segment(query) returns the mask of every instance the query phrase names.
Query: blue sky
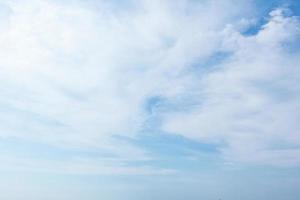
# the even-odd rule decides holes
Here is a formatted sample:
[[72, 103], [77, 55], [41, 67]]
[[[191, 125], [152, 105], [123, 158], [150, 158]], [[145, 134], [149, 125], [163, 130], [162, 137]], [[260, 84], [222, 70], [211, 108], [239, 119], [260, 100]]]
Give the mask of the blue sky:
[[84, 199], [93, 200], [134, 200], [195, 199], [296, 200], [300, 199], [300, 113], [300, 68], [300, 3], [295, 0], [256, 1], [252, 0], [173, 0], [111, 0], [30, 0], [26, 1], [2, 0], [0, 5], [0, 198], [6, 200], [37, 199], [50, 200]]

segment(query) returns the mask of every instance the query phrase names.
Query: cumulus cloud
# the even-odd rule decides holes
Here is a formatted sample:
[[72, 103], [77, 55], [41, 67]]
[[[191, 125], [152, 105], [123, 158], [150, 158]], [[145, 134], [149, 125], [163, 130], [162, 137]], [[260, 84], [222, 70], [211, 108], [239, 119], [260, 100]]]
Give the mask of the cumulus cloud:
[[166, 114], [164, 128], [170, 132], [179, 133], [194, 139], [205, 140], [222, 144], [222, 151], [227, 161], [247, 162], [258, 164], [287, 165], [299, 165], [299, 124], [299, 96], [300, 92], [297, 83], [299, 79], [299, 52], [290, 49], [291, 44], [298, 40], [300, 35], [299, 18], [286, 15], [286, 9], [280, 8], [272, 11], [266, 24], [261, 27], [257, 34], [250, 36], [245, 36], [229, 25], [223, 30], [223, 50], [229, 51], [231, 55], [216, 66], [215, 70], [205, 75], [200, 81], [196, 91], [200, 91], [200, 95], [196, 98], [202, 99], [201, 103], [196, 105], [194, 110], [190, 112]]
[[[277, 9], [271, 12], [267, 23], [263, 25], [257, 34], [250, 36], [245, 36], [240, 32], [253, 24], [252, 7], [249, 1], [205, 1], [201, 2], [189, 1], [132, 1], [122, 8], [106, 1], [78, 1], [68, 2], [31, 0], [22, 2], [16, 1], [4, 1], [0, 6], [1, 13], [0, 30], [0, 82], [0, 137], [5, 138], [13, 138], [44, 143], [65, 148], [77, 148], [108, 152], [121, 159], [142, 160], [148, 157], [145, 150], [119, 140], [114, 136], [135, 138], [144, 127], [149, 115], [145, 107], [150, 98], [157, 97], [165, 98], [165, 103], [155, 108], [162, 125], [161, 130], [197, 140], [226, 144], [222, 149], [223, 154], [227, 160], [274, 163], [299, 164], [296, 146], [300, 144], [297, 120], [299, 116], [296, 111], [299, 106], [299, 89], [297, 85], [299, 74], [297, 52], [291, 52], [289, 45], [299, 38], [299, 18], [287, 15], [285, 9]], [[210, 63], [219, 53], [222, 58], [215, 64]], [[224, 12], [224, 8], [230, 9], [232, 12]]]

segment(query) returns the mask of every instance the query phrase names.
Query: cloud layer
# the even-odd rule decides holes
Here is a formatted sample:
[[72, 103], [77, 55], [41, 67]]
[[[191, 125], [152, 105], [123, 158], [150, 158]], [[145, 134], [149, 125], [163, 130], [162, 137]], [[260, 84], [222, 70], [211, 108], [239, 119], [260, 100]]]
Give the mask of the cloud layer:
[[[291, 14], [286, 8], [273, 9], [263, 24], [259, 24], [255, 15], [250, 14], [254, 8], [249, 1], [144, 1], [140, 2], [133, 1], [125, 5], [118, 5], [104, 1], [79, 1], [67, 2], [34, 0], [25, 2], [13, 1], [4, 1], [0, 6], [1, 13], [0, 28], [0, 96], [0, 137], [35, 142], [54, 146], [58, 148], [77, 149], [84, 151], [94, 151], [108, 154], [120, 161], [152, 159], [144, 149], [117, 139], [116, 137], [134, 138], [139, 136], [148, 124], [150, 119], [159, 121], [156, 129], [167, 133], [180, 135], [193, 140], [219, 145], [221, 154], [227, 162], [236, 162], [285, 166], [300, 166], [299, 112], [299, 58], [299, 50], [296, 45], [299, 41], [299, 19]], [[247, 30], [257, 27], [257, 33], [247, 34]], [[118, 167], [120, 163], [108, 163], [109, 168]], [[99, 166], [92, 161], [85, 162], [93, 166]], [[91, 171], [87, 164], [84, 168], [86, 172]], [[231, 12], [225, 12], [227, 7]]]

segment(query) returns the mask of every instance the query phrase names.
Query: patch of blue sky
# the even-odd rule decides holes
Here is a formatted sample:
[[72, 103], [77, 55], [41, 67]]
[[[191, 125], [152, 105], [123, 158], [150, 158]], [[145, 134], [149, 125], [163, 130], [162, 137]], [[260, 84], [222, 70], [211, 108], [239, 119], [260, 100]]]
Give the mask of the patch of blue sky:
[[299, 16], [300, 14], [300, 1], [296, 0], [290, 0], [288, 4], [289, 4], [289, 8], [290, 8], [293, 14]]
[[157, 109], [161, 107], [165, 104], [166, 104], [167, 99], [161, 96], [152, 96], [147, 99], [145, 103], [144, 108], [147, 113], [151, 115], [155, 114]]
[[27, 140], [17, 139], [10, 137], [12, 138], [4, 138], [0, 139], [0, 149], [2, 153], [10, 155], [21, 156], [27, 158], [25, 157], [30, 157], [48, 159], [65, 159], [67, 154], [60, 150], [56, 147], [49, 146], [45, 144], [33, 142]]
[[192, 94], [186, 93], [188, 94], [180, 95], [172, 99], [161, 96], [154, 96], [150, 97], [145, 101], [144, 106], [144, 110], [147, 116], [142, 126], [140, 131], [143, 132], [160, 132], [160, 130], [162, 122], [161, 116], [166, 113], [174, 113], [183, 112], [181, 113], [189, 112], [193, 111], [196, 107], [200, 106], [202, 101], [205, 99], [203, 98], [194, 98], [195, 95], [199, 95], [196, 93], [190, 93]]
[[188, 93], [188, 91], [185, 95], [180, 95], [171, 99], [172, 98], [167, 98], [163, 96], [154, 96], [150, 97], [145, 101], [144, 108], [146, 112], [151, 116], [149, 117], [159, 117], [159, 114], [163, 112], [186, 112], [190, 111], [200, 104], [202, 101], [202, 99], [192, 98], [196, 95], [198, 95], [199, 94], [194, 92]]
[[265, 1], [255, 0], [256, 11], [257, 13], [260, 17], [264, 17], [268, 16], [268, 13], [274, 9], [275, 9], [279, 7], [292, 7], [290, 6], [295, 5], [295, 1], [293, 0], [271, 0]]
[[58, 146], [49, 145], [45, 143], [41, 142], [37, 142], [24, 139], [9, 137], [11, 138], [0, 138], [0, 152], [9, 155], [21, 156], [25, 158], [30, 158], [48, 160], [54, 160], [61, 161], [79, 157], [91, 158], [95, 159], [100, 158], [112, 158], [114, 155], [108, 152], [102, 151], [104, 150], [90, 149], [88, 150], [80, 148], [62, 148]]
[[[185, 72], [182, 73], [184, 77], [185, 73], [190, 74], [192, 70], [194, 78], [199, 80], [199, 85], [201, 81], [201, 78], [206, 76], [206, 75], [218, 70], [222, 67], [224, 63], [229, 62], [232, 57], [233, 53], [229, 51], [224, 51], [220, 50], [213, 53], [209, 56], [202, 58], [193, 59], [195, 60], [190, 63]], [[183, 95], [179, 95], [178, 97], [165, 101], [166, 103], [161, 105], [168, 105], [163, 108], [168, 108], [167, 111], [180, 112], [191, 112], [197, 108], [201, 107], [202, 103], [206, 100], [206, 95], [204, 95], [202, 90], [199, 90], [199, 87], [196, 85], [189, 85], [189, 92], [187, 92]]]
[[256, 23], [251, 26], [250, 26], [242, 32], [243, 35], [248, 36], [256, 35], [261, 29], [263, 25], [267, 22], [269, 17], [268, 14], [273, 10], [277, 8], [285, 8], [289, 9], [291, 13], [289, 13], [290, 15], [299, 16], [300, 14], [300, 2], [296, 0], [277, 0], [263, 1], [255, 0], [256, 8]]
[[265, 18], [260, 18], [256, 20], [255, 23], [256, 24], [253, 24], [243, 31], [242, 32], [243, 35], [246, 36], [251, 36], [255, 35], [260, 31], [262, 27], [267, 21]]
[[128, 165], [138, 166], [146, 164], [154, 167], [158, 167], [169, 168], [178, 170], [182, 171], [191, 170], [199, 170], [199, 168], [204, 168], [215, 167], [222, 162], [219, 151], [220, 145], [218, 144], [213, 144], [191, 140], [178, 135], [161, 132], [144, 132], [140, 134], [135, 138], [116, 137], [121, 140], [122, 140], [141, 148], [147, 152], [150, 156], [154, 158], [153, 160], [139, 161], [129, 162]]
[[192, 151], [196, 151], [208, 153], [218, 153], [218, 146], [214, 144], [203, 143], [192, 140], [173, 134], [169, 134], [161, 132], [157, 132], [155, 133], [144, 133], [139, 136], [135, 141], [133, 141], [135, 144], [140, 145], [145, 148], [147, 149], [151, 149], [152, 152], [155, 152], [163, 154], [169, 157], [173, 157], [172, 156], [176, 157], [179, 155], [186, 155], [188, 152]]
[[210, 57], [197, 59], [190, 65], [192, 69], [200, 73], [213, 71], [214, 70], [218, 67], [218, 64], [222, 63], [228, 59], [229, 59], [232, 54], [231, 52], [225, 51], [218, 51], [209, 56]]
[[298, 32], [296, 36], [296, 37], [289, 41], [282, 43], [282, 46], [286, 52], [288, 52], [290, 55], [295, 56], [297, 57], [300, 51], [300, 25], [298, 28]]
[[[287, 168], [283, 167], [272, 167], [264, 165], [255, 165], [257, 166], [251, 165], [243, 165], [243, 166], [240, 171], [238, 169], [231, 172], [238, 176], [242, 176], [246, 177], [247, 175], [247, 179], [250, 179], [256, 176], [256, 177], [260, 177], [260, 178], [272, 180], [276, 182], [275, 179], [279, 179], [292, 178], [300, 177], [300, 174], [299, 167], [291, 167]], [[264, 170], [266, 169], [267, 166], [268, 168], [268, 170]]]

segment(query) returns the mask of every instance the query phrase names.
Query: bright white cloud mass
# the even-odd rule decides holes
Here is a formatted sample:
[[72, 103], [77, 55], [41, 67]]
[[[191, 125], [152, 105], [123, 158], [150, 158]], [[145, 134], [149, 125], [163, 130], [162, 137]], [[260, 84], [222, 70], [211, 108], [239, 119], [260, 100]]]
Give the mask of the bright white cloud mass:
[[206, 152], [188, 148], [183, 156], [190, 160], [196, 155], [197, 159], [214, 157], [221, 166], [267, 166], [273, 168], [300, 168], [300, 162], [300, 48], [300, 18], [285, 4], [274, 7], [262, 14], [253, 0], [202, 1], [180, 0], [107, 1], [55, 0], [1, 0], [0, 5], [0, 112], [1, 170], [25, 171], [45, 173], [105, 175], [172, 175], [188, 170], [175, 164], [164, 165], [159, 164], [166, 149], [153, 149], [144, 147], [156, 141], [147, 141], [146, 137], [179, 137], [181, 141], [207, 145], [213, 149]]

